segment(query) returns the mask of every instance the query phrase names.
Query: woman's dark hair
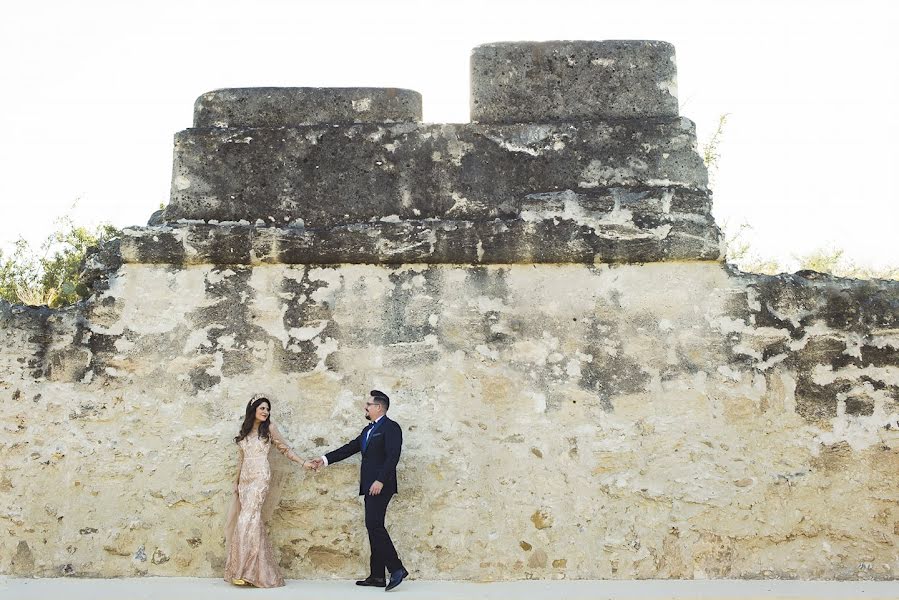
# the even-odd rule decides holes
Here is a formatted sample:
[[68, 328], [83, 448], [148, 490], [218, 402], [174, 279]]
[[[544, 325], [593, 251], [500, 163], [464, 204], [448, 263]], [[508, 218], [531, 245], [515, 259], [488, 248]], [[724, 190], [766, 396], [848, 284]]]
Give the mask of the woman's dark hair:
[[[258, 407], [263, 403], [268, 404], [271, 415], [271, 402], [266, 397], [261, 397], [250, 401], [247, 405], [244, 419], [238, 436], [234, 438], [235, 442], [239, 442], [249, 434], [255, 421], [255, 414]], [[269, 428], [271, 420], [271, 416], [259, 425], [258, 436], [263, 439], [270, 439]]]

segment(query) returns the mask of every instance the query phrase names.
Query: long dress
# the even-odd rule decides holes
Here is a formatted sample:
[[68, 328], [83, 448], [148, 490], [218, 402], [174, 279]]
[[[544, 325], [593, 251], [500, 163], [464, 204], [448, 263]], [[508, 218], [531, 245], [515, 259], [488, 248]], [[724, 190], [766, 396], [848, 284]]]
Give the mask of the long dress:
[[284, 586], [284, 580], [277, 565], [271, 543], [266, 533], [263, 515], [263, 507], [268, 496], [272, 473], [269, 461], [269, 452], [273, 444], [278, 451], [293, 460], [296, 456], [285, 443], [273, 424], [270, 428], [271, 439], [263, 439], [252, 433], [238, 442], [241, 452], [240, 472], [238, 486], [238, 496], [230, 512], [236, 519], [229, 515], [225, 534], [228, 550], [224, 579], [229, 582], [235, 579], [241, 579], [254, 586], [264, 588]]

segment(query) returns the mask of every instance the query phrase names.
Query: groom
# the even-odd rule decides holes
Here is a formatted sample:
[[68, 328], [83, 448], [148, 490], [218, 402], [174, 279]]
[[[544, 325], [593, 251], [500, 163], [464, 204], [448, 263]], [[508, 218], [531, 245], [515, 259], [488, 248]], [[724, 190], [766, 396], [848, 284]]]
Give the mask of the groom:
[[[386, 393], [372, 389], [365, 405], [365, 417], [371, 422], [358, 437], [341, 447], [313, 461], [313, 468], [317, 469], [343, 460], [361, 451], [362, 455], [359, 494], [365, 497], [365, 522], [371, 547], [370, 576], [355, 583], [361, 586], [386, 587], [386, 592], [398, 586], [409, 574], [400, 560], [385, 526], [385, 519], [387, 507], [393, 495], [397, 493], [396, 467], [400, 457], [402, 442], [402, 431], [399, 425], [386, 416], [390, 402]], [[385, 566], [390, 574], [389, 582], [385, 578]]]

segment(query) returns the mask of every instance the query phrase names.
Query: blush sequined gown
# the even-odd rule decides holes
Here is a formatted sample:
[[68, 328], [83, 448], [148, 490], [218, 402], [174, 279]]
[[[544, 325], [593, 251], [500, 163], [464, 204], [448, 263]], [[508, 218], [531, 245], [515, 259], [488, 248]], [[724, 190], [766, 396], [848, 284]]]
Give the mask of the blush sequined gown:
[[241, 450], [241, 459], [237, 501], [231, 512], [236, 514], [236, 519], [229, 517], [225, 532], [228, 543], [224, 580], [241, 579], [254, 586], [264, 588], [284, 586], [284, 580], [278, 568], [271, 543], [266, 533], [263, 515], [263, 506], [268, 495], [272, 473], [269, 461], [269, 452], [272, 446], [292, 460], [296, 457], [275, 428], [272, 424], [270, 428], [271, 439], [263, 439], [252, 433], [237, 443]]

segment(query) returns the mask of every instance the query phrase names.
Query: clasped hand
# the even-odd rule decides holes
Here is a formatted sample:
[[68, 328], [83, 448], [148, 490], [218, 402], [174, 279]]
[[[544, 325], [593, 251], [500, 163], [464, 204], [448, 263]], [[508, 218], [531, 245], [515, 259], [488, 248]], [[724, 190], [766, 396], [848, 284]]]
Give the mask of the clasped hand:
[[303, 467], [308, 470], [312, 470], [316, 472], [320, 470], [324, 466], [324, 462], [320, 457], [318, 458], [308, 459], [303, 462]]

